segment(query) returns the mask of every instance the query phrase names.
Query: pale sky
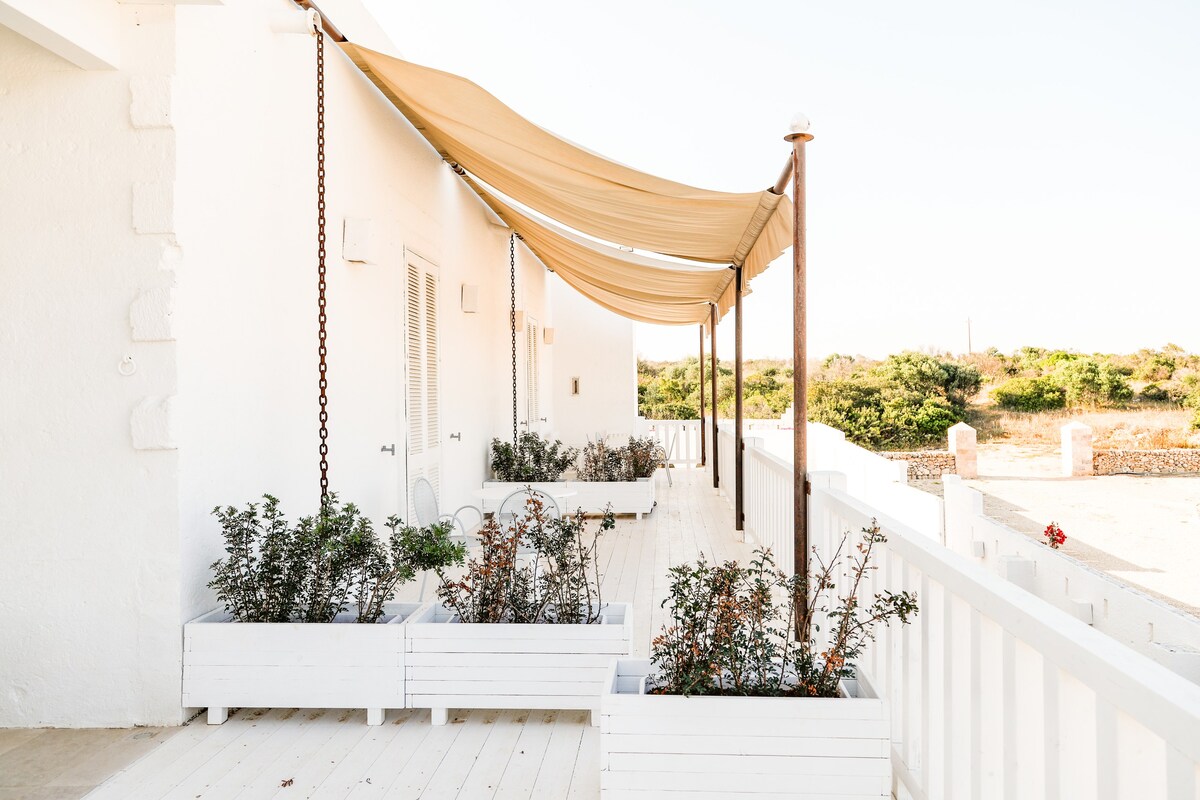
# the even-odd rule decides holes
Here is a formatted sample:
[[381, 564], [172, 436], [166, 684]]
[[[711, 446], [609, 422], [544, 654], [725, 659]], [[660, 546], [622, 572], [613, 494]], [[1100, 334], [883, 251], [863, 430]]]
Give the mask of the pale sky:
[[[603, 4], [540, 0], [438, 0], [434, 2], [366, 0], [407, 59], [468, 77], [540, 126], [631, 166], [699, 187], [750, 192], [773, 184], [789, 153], [783, 135], [797, 110], [811, 117], [815, 141], [808, 145], [809, 353], [885, 354], [907, 348], [965, 350], [968, 316], [975, 349], [1036, 345], [1094, 351], [1126, 351], [1172, 343], [1200, 351], [1200, 4], [1191, 0], [971, 3], [870, 1], [611, 0]], [[791, 266], [790, 251], [753, 285], [744, 305], [746, 357], [791, 356]], [[638, 349], [646, 358], [670, 358], [696, 353], [697, 329], [637, 325]], [[719, 355], [732, 357], [732, 314], [720, 325]]]

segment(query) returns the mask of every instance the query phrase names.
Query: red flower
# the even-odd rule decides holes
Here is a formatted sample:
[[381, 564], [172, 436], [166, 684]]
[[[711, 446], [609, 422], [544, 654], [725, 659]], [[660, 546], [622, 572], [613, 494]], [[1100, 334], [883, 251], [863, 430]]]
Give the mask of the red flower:
[[1052, 548], [1056, 549], [1062, 545], [1066, 540], [1065, 534], [1059, 526], [1055, 522], [1051, 521], [1045, 529], [1043, 534], [1047, 540], [1047, 544]]

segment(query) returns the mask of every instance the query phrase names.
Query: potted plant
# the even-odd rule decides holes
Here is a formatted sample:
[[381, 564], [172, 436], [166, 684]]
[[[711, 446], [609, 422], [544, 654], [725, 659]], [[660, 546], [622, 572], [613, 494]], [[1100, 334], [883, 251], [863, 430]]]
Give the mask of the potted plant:
[[[550, 441], [533, 432], [527, 432], [520, 435], [516, 444], [493, 438], [490, 449], [490, 465], [494, 479], [485, 482], [484, 488], [504, 488], [514, 492], [529, 487], [552, 493], [566, 490], [566, 482], [562, 480], [564, 472], [574, 467], [578, 451], [574, 448], [564, 446], [560, 440]], [[495, 511], [499, 503], [495, 500], [484, 498], [483, 511], [489, 512]]]
[[769, 551], [758, 550], [749, 566], [700, 562], [672, 568], [667, 625], [653, 641], [650, 660], [619, 659], [610, 673], [602, 700], [601, 795], [622, 797], [671, 791], [673, 797], [765, 794], [852, 797], [891, 797], [890, 732], [886, 701], [873, 696], [868, 685], [855, 679], [854, 664], [880, 624], [905, 623], [917, 612], [916, 597], [906, 592], [860, 597], [876, 548], [886, 540], [874, 525], [849, 549], [847, 536], [827, 563], [815, 558], [811, 577], [786, 575], [776, 568]]
[[407, 623], [406, 689], [409, 707], [431, 709], [434, 725], [446, 724], [449, 708], [502, 708], [587, 709], [597, 713], [602, 687], [613, 658], [631, 653], [632, 615], [628, 605], [602, 600], [596, 551], [600, 535], [616, 526], [611, 513], [589, 524], [581, 512], [560, 518], [551, 516], [536, 495], [529, 495], [524, 511], [503, 525], [493, 516], [481, 528], [479, 545], [460, 578], [444, 574], [437, 594], [441, 604], [418, 611]]
[[650, 437], [640, 438], [630, 437], [626, 445], [611, 448], [603, 438], [587, 444], [582, 451], [576, 480], [568, 481], [567, 490], [575, 493], [570, 502], [571, 506], [592, 514], [608, 507], [616, 514], [635, 514], [639, 520], [644, 513], [652, 512], [656, 502], [653, 476], [659, 463], [657, 441]]
[[331, 494], [318, 514], [290, 526], [274, 497], [266, 495], [263, 503], [215, 510], [225, 542], [226, 557], [214, 563], [211, 584], [224, 607], [184, 625], [183, 706], [207, 707], [210, 724], [223, 723], [229, 707], [367, 708], [369, 724], [382, 724], [384, 708], [405, 708], [404, 675], [405, 640], [402, 623], [418, 609], [418, 604], [390, 602], [396, 588], [424, 569], [441, 569], [464, 560], [464, 547], [451, 541], [447, 527], [414, 528], [393, 517], [388, 520], [390, 534], [384, 542], [352, 503], [343, 505]]

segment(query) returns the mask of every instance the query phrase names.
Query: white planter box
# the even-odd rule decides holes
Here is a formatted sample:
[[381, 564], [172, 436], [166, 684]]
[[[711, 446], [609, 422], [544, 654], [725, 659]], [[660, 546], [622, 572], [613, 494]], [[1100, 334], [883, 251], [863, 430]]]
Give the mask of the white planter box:
[[183, 680], [183, 707], [208, 707], [208, 723], [221, 724], [230, 707], [365, 708], [370, 725], [382, 724], [385, 708], [405, 708], [404, 674], [405, 654], [404, 622], [423, 606], [412, 603], [387, 603], [384, 611], [391, 619], [375, 624], [356, 624], [353, 613], [342, 615], [349, 621], [330, 623], [237, 623], [224, 611], [212, 612], [184, 625]]
[[[484, 481], [483, 488], [488, 489], [507, 489], [509, 493], [520, 491], [528, 487], [540, 490], [549, 494], [567, 491], [567, 481], [526, 483], [518, 482]], [[485, 513], [493, 513], [497, 511], [501, 501], [488, 498], [484, 498], [481, 504], [481, 510]]]
[[[483, 484], [485, 489], [507, 488], [514, 492], [521, 490], [528, 486], [544, 491], [552, 495], [557, 492], [574, 493], [563, 502], [563, 513], [569, 513], [581, 508], [588, 514], [601, 513], [611, 504], [614, 514], [635, 514], [639, 520], [643, 514], [652, 512], [655, 504], [655, 479], [644, 478], [636, 481], [622, 482], [594, 482], [573, 480], [548, 483], [536, 483], [528, 484], [509, 482], [487, 481]], [[481, 509], [486, 513], [496, 512], [500, 501], [485, 499]]]
[[445, 724], [449, 708], [546, 709], [591, 709], [595, 723], [602, 691], [614, 659], [631, 654], [632, 614], [628, 603], [609, 603], [604, 606], [604, 622], [593, 625], [452, 623], [453, 614], [440, 606], [430, 606], [417, 613], [403, 626], [407, 637], [406, 686], [408, 707], [433, 709], [433, 724]]
[[[601, 797], [610, 799], [668, 796], [673, 798], [754, 798], [765, 797], [862, 799], [891, 797], [890, 730], [886, 702], [878, 698], [849, 696], [839, 699], [644, 695], [644, 678], [652, 671], [649, 660], [621, 659], [612, 666], [601, 705]], [[856, 682], [845, 682], [853, 695]]]
[[610, 503], [614, 514], [635, 514], [639, 520], [643, 514], [652, 512], [655, 504], [655, 482], [653, 478], [644, 478], [636, 481], [624, 482], [607, 482], [567, 481], [567, 490], [577, 493], [568, 500], [568, 506], [572, 509], [581, 508], [588, 513], [601, 513]]

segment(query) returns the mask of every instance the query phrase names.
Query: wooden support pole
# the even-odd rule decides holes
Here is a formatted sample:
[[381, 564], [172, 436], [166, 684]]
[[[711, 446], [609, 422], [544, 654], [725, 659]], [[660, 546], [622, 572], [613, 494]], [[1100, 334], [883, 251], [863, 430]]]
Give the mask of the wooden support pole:
[[699, 401], [700, 436], [700, 451], [699, 464], [702, 469], [706, 462], [706, 433], [705, 429], [706, 413], [705, 382], [705, 351], [704, 342], [705, 336], [704, 327], [702, 323], [699, 327]]
[[743, 273], [742, 266], [737, 266], [735, 276], [735, 445], [735, 531], [744, 532], [744, 462], [743, 421], [743, 324], [742, 299], [743, 287], [742, 281]]
[[794, 264], [793, 287], [793, 320], [794, 330], [793, 363], [793, 416], [794, 438], [793, 466], [794, 478], [794, 574], [807, 576], [809, 553], [807, 455], [807, 407], [806, 246], [805, 143], [813, 138], [807, 131], [807, 121], [805, 120], [785, 139], [793, 144], [792, 164], [794, 220], [793, 225], [793, 258]]
[[718, 378], [719, 370], [718, 365], [716, 332], [717, 326], [716, 305], [710, 305], [710, 320], [712, 367], [711, 371], [712, 421], [712, 450], [713, 454], [712, 465], [713, 485], [714, 489], [718, 489], [720, 485], [719, 470], [720, 463], [719, 456], [718, 403]]

